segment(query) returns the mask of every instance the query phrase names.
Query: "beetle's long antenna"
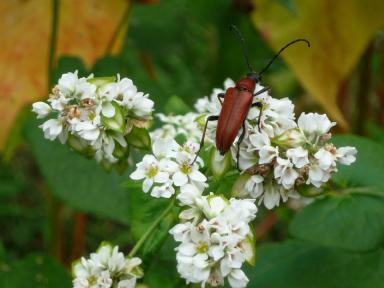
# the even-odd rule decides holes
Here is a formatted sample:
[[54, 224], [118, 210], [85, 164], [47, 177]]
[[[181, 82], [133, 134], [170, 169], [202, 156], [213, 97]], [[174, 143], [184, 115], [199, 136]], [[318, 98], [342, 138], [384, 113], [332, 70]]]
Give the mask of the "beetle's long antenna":
[[230, 25], [230, 29], [231, 31], [235, 31], [239, 37], [240, 41], [242, 45], [243, 52], [245, 60], [246, 63], [250, 72], [254, 72], [254, 70], [250, 63], [248, 55], [247, 48], [245, 42], [245, 40], [241, 33], [237, 28], [234, 24]]
[[287, 48], [295, 43], [302, 41], [307, 43], [308, 47], [310, 47], [310, 42], [306, 39], [297, 39], [287, 44], [279, 50], [279, 51], [262, 70], [259, 74], [260, 77], [264, 72], [266, 72], [271, 65], [282, 52]]

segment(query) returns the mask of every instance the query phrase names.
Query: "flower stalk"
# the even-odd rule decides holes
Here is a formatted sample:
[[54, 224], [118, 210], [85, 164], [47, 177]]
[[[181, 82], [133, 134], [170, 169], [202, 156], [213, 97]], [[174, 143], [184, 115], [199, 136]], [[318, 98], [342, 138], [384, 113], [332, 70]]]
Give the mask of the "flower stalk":
[[145, 242], [164, 218], [169, 214], [174, 206], [175, 202], [175, 201], [174, 197], [169, 203], [168, 205], [163, 211], [159, 217], [150, 225], [146, 231], [132, 249], [128, 255], [128, 257], [134, 257], [136, 254], [138, 252]]

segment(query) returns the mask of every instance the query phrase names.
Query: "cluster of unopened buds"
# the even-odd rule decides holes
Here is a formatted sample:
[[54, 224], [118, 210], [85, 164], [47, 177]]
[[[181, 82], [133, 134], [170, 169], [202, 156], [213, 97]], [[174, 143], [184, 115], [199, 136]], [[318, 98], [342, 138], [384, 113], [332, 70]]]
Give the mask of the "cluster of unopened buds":
[[[150, 133], [152, 145], [146, 149], [152, 151], [145, 155], [130, 175], [131, 180], [142, 181], [142, 190], [156, 198], [172, 198], [182, 209], [179, 215], [180, 221], [170, 231], [178, 245], [176, 249], [177, 271], [186, 282], [212, 287], [223, 286], [226, 278], [231, 287], [238, 288], [246, 287], [248, 279], [242, 269], [244, 263], [255, 264], [255, 237], [253, 233], [252, 222], [261, 203], [270, 210], [291, 198], [299, 197], [303, 188], [312, 187], [316, 190], [329, 181], [333, 173], [337, 172], [337, 163], [348, 165], [354, 162], [357, 151], [354, 147], [336, 147], [330, 143], [331, 137], [330, 130], [336, 123], [330, 121], [327, 116], [314, 113], [302, 113], [296, 121], [293, 103], [288, 98], [274, 99], [266, 91], [254, 97], [254, 101], [263, 104], [250, 108], [244, 123], [244, 138], [238, 137], [226, 155], [221, 156], [215, 147], [216, 123], [209, 123], [207, 127], [205, 147], [199, 145], [207, 117], [220, 114], [222, 106], [217, 96], [236, 84], [229, 79], [224, 82], [224, 89], [215, 89], [210, 97], [203, 97], [196, 102], [195, 111], [182, 115], [156, 115], [164, 125]], [[69, 73], [62, 76], [47, 103], [37, 102], [32, 106], [39, 118], [52, 117], [41, 126], [47, 139], [58, 138], [80, 151], [90, 153], [99, 160], [113, 163], [121, 159], [127, 160], [127, 148], [133, 129], [142, 129], [151, 117], [153, 102], [136, 88], [130, 79], [92, 78], [78, 78], [77, 73]], [[142, 274], [137, 267], [140, 263], [139, 258], [127, 259], [115, 249], [108, 245], [101, 247], [89, 260], [83, 259], [74, 266], [74, 288], [96, 287], [133, 287]], [[215, 181], [221, 181], [227, 175], [234, 175], [238, 178], [230, 185], [237, 186], [236, 190], [229, 186], [225, 196], [215, 190], [216, 185], [208, 186]], [[187, 140], [183, 143], [177, 143], [178, 135]], [[256, 84], [255, 92], [262, 90], [263, 86]]]
[[130, 142], [135, 143], [134, 139], [129, 139], [138, 133], [131, 133], [136, 129], [142, 129], [151, 118], [154, 102], [147, 97], [143, 92], [139, 92], [131, 80], [127, 78], [113, 77], [105, 77], [95, 78], [91, 75], [87, 77], [79, 77], [77, 72], [63, 74], [49, 96], [48, 102], [37, 102], [33, 104], [33, 111], [41, 118], [50, 118], [40, 126], [43, 130], [45, 138], [52, 140], [57, 138], [63, 143], [67, 143], [74, 149], [90, 156], [94, 156], [99, 161], [108, 166], [122, 159], [127, 158]]
[[113, 287], [120, 288], [132, 288], [136, 287], [136, 281], [144, 275], [139, 265], [143, 262], [138, 257], [131, 258], [125, 257], [123, 253], [119, 251], [117, 246], [114, 247], [110, 244], [105, 242], [101, 244], [97, 251], [91, 254], [89, 259], [83, 258], [73, 263], [72, 272], [74, 278], [73, 283], [73, 288], [109, 288]]

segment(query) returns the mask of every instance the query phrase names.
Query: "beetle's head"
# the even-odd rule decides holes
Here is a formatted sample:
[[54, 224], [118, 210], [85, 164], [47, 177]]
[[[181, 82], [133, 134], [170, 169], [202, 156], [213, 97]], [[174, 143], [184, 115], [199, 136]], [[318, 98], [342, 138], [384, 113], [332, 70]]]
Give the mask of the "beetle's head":
[[261, 79], [261, 77], [258, 73], [254, 72], [251, 72], [247, 74], [247, 78], [249, 78], [256, 83], [259, 83]]

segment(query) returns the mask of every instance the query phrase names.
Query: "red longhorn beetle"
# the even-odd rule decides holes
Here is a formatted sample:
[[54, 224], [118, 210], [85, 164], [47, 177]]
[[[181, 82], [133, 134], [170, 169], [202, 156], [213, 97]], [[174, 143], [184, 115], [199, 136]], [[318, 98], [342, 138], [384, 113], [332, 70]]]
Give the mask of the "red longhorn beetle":
[[237, 142], [237, 153], [236, 157], [237, 161], [237, 167], [239, 170], [239, 159], [240, 145], [245, 135], [245, 120], [251, 107], [258, 107], [260, 111], [258, 119], [258, 128], [260, 132], [260, 122], [263, 105], [261, 102], [252, 103], [254, 97], [263, 93], [270, 88], [266, 87], [255, 93], [254, 92], [256, 84], [260, 82], [263, 74], [283, 51], [291, 45], [300, 41], [305, 41], [310, 48], [309, 40], [303, 39], [297, 39], [287, 44], [279, 50], [279, 52], [274, 56], [260, 73], [256, 73], [250, 64], [244, 39], [239, 30], [233, 25], [231, 25], [230, 29], [235, 31], [239, 36], [242, 46], [245, 59], [249, 72], [245, 78], [243, 78], [236, 82], [236, 86], [228, 88], [225, 93], [221, 93], [217, 95], [222, 107], [220, 115], [212, 115], [207, 117], [201, 140], [200, 147], [192, 164], [195, 162], [204, 144], [204, 140], [207, 128], [208, 122], [213, 121], [218, 121], [216, 132], [216, 147], [222, 156], [229, 150], [240, 130], [242, 127], [242, 131]]

